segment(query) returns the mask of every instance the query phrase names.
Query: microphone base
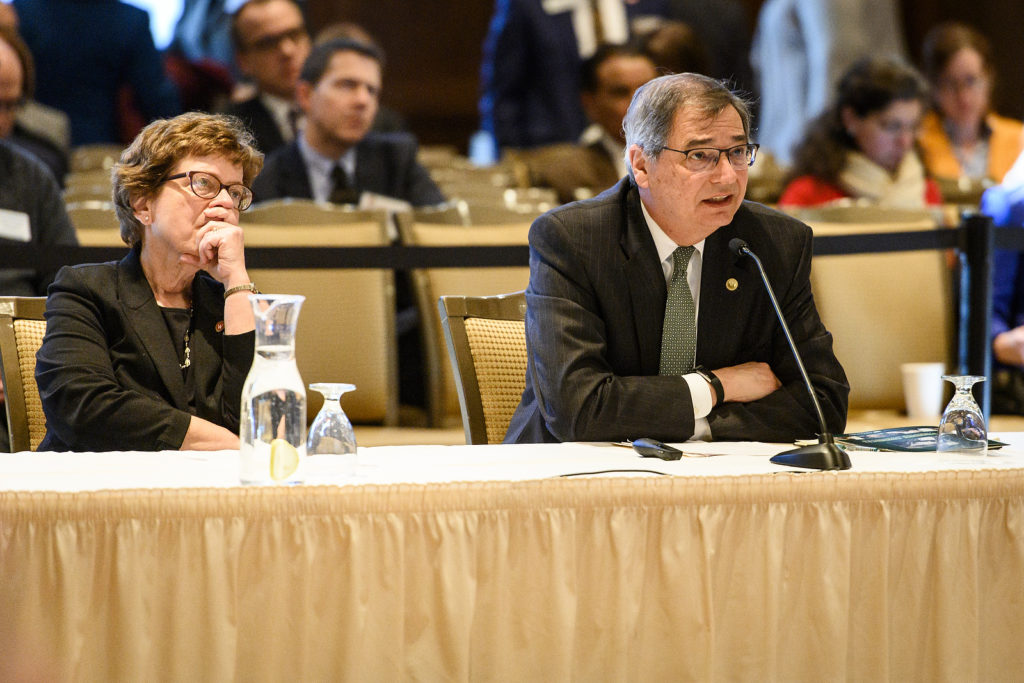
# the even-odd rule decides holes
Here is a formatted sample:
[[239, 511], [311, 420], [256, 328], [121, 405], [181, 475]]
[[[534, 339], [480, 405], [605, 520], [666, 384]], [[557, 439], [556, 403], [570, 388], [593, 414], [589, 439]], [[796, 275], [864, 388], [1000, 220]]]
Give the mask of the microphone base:
[[850, 469], [851, 463], [848, 454], [833, 443], [820, 443], [780, 453], [770, 458], [770, 461], [776, 464], [810, 469], [825, 470], [843, 470]]

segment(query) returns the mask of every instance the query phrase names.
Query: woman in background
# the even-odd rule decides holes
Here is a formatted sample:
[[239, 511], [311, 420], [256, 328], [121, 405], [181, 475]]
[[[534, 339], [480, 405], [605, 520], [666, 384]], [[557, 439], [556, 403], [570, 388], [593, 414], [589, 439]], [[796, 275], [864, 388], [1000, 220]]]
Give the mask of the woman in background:
[[241, 390], [254, 353], [254, 317], [245, 293], [256, 290], [246, 271], [239, 215], [252, 201], [251, 183], [261, 167], [263, 158], [239, 120], [232, 117], [192, 113], [150, 123], [124, 152], [113, 170], [113, 196], [122, 236], [131, 249], [121, 261], [61, 268], [49, 292], [46, 311], [47, 329], [37, 357], [36, 376], [48, 428], [40, 450], [194, 450], [237, 449]]
[[949, 22], [935, 26], [925, 37], [922, 54], [923, 71], [933, 86], [934, 109], [927, 113], [922, 123], [920, 142], [925, 165], [931, 175], [937, 178], [956, 180], [962, 179], [1001, 181], [1024, 147], [1024, 127], [1020, 121], [1003, 117], [992, 112], [990, 100], [995, 79], [991, 47], [984, 36], [964, 24]]
[[811, 123], [803, 141], [798, 145], [788, 182], [779, 200], [781, 206], [815, 206], [846, 198], [851, 198], [887, 207], [913, 209], [941, 203], [941, 196], [935, 183], [926, 177], [924, 167], [913, 146], [928, 97], [928, 85], [915, 69], [895, 58], [867, 58], [857, 62], [841, 79], [834, 104]]

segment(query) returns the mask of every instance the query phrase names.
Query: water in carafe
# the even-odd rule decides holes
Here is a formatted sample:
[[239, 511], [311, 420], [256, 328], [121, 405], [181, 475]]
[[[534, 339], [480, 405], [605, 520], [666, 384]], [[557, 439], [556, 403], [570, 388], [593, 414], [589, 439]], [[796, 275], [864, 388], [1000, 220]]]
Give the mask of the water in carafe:
[[241, 460], [240, 479], [243, 484], [295, 484], [304, 482], [303, 462], [306, 455], [306, 399], [305, 386], [299, 374], [295, 359], [295, 332], [298, 316], [304, 297], [296, 295], [248, 295], [254, 310], [256, 333], [254, 360], [243, 387], [240, 420], [240, 452]]

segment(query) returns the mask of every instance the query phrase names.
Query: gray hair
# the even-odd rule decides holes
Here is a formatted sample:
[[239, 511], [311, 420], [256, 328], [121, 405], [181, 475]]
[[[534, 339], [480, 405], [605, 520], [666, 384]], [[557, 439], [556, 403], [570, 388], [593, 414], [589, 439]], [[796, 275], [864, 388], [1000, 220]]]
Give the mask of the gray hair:
[[740, 116], [745, 135], [750, 137], [750, 109], [746, 100], [729, 89], [724, 82], [700, 74], [690, 73], [664, 75], [647, 82], [635, 92], [623, 122], [626, 144], [626, 166], [632, 179], [633, 174], [628, 155], [629, 148], [634, 144], [638, 145], [649, 158], [657, 158], [664, 147], [673, 125], [676, 112], [685, 108], [710, 122], [728, 107], [734, 108]]

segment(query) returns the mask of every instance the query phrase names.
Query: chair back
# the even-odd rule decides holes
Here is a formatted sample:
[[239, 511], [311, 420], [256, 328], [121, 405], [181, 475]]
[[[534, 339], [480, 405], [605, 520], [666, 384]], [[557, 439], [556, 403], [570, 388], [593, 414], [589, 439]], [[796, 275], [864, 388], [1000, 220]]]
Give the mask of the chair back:
[[[942, 362], [951, 367], [956, 345], [954, 285], [950, 254], [944, 250], [912, 251], [819, 256], [812, 261], [811, 284], [818, 311], [825, 326], [833, 335], [835, 353], [846, 371], [851, 387], [849, 409], [870, 409], [903, 410], [905, 405], [901, 379], [901, 364], [911, 362]], [[809, 222], [816, 236], [933, 230], [940, 227], [933, 218], [906, 222]]]
[[[392, 425], [398, 422], [398, 390], [397, 343], [395, 333], [394, 275], [392, 269], [368, 268], [297, 268], [279, 269], [249, 268], [250, 277], [264, 293], [299, 294], [306, 296], [299, 319], [296, 342], [296, 361], [304, 382], [343, 382], [355, 384], [357, 389], [342, 398], [343, 409], [353, 422]], [[384, 246], [388, 245], [386, 212], [343, 212], [353, 221], [328, 224], [296, 224], [282, 225], [243, 223], [246, 247]], [[322, 404], [322, 397], [311, 390], [307, 395], [309, 418], [315, 416]]]
[[[439, 298], [446, 295], [487, 296], [525, 289], [529, 281], [529, 269], [526, 265], [513, 267], [451, 268], [416, 269], [412, 273], [412, 281], [420, 316], [426, 373], [428, 418], [433, 427], [442, 427], [457, 421], [460, 408], [456, 385], [448, 355], [444, 352], [445, 342], [437, 302]], [[424, 246], [511, 245], [526, 245], [530, 223], [458, 226], [430, 224], [400, 220], [399, 229], [404, 244]]]
[[124, 147], [118, 144], [97, 143], [78, 146], [71, 150], [69, 164], [71, 173], [78, 173], [94, 171], [105, 171], [109, 179], [111, 168], [119, 159]]
[[455, 380], [467, 444], [486, 444], [501, 443], [524, 390], [527, 362], [525, 331], [526, 300], [524, 291], [510, 294], [483, 297], [441, 296], [438, 308]]
[[312, 225], [333, 225], [363, 221], [369, 216], [375, 221], [375, 213], [369, 214], [365, 211], [346, 205], [340, 205], [299, 198], [283, 198], [256, 203], [240, 215], [243, 226], [248, 223], [271, 224], [289, 226]]
[[46, 425], [35, 377], [36, 352], [41, 345], [45, 330], [44, 314], [46, 297], [1, 297], [0, 302], [0, 366], [6, 398], [5, 405], [10, 447], [10, 452], [35, 450], [45, 436]]
[[69, 217], [74, 227], [80, 244], [84, 246], [123, 246], [124, 243], [120, 236], [120, 225], [112, 202], [93, 199], [68, 203], [66, 209]]

